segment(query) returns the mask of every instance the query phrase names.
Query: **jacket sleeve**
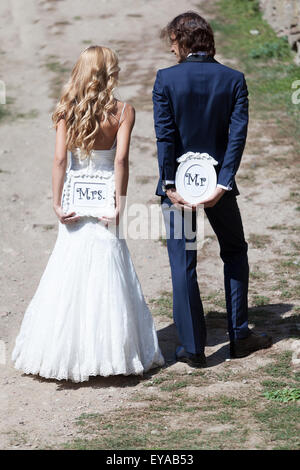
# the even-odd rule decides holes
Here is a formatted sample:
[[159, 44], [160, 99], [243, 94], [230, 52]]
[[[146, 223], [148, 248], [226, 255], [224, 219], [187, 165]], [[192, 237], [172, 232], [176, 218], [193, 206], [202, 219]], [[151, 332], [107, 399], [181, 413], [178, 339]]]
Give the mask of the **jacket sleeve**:
[[167, 97], [164, 90], [161, 75], [161, 71], [158, 71], [154, 85], [152, 97], [153, 97], [154, 119], [154, 124], [157, 142], [157, 148], [160, 177], [162, 181], [169, 180], [175, 180], [176, 167], [175, 146], [175, 136], [176, 128], [171, 108]]
[[233, 180], [236, 173], [239, 167], [246, 141], [249, 115], [248, 114], [248, 90], [244, 75], [243, 73], [242, 76], [235, 88], [236, 88], [233, 107], [230, 119], [229, 134], [228, 143], [223, 162], [222, 162], [220, 171], [219, 171], [217, 183], [226, 187], [232, 188]]

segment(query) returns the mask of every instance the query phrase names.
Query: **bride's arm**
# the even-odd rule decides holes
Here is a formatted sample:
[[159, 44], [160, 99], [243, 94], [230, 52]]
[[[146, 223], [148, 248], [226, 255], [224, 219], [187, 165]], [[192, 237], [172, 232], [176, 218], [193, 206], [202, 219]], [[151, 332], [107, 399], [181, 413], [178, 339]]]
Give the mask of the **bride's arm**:
[[125, 109], [124, 116], [119, 128], [117, 136], [117, 150], [114, 164], [115, 172], [116, 205], [117, 213], [120, 213], [124, 205], [127, 190], [129, 174], [129, 151], [131, 134], [135, 121], [135, 110], [131, 105], [127, 104]]
[[65, 119], [61, 119], [58, 123], [56, 131], [56, 136], [55, 151], [52, 172], [52, 181], [53, 203], [53, 208], [55, 212], [61, 223], [71, 223], [77, 221], [80, 217], [72, 217], [75, 213], [64, 214], [61, 205], [61, 198], [64, 182], [64, 180], [67, 164], [66, 131]]

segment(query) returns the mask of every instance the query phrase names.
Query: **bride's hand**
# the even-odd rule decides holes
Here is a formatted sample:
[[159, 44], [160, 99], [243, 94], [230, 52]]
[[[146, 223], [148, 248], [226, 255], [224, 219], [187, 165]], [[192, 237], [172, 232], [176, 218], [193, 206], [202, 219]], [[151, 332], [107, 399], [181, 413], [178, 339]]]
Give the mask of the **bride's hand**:
[[72, 212], [65, 214], [62, 209], [61, 206], [53, 206], [54, 211], [61, 223], [66, 224], [70, 224], [75, 222], [79, 220], [81, 218], [79, 217], [78, 215], [77, 217], [75, 212]]
[[114, 216], [109, 217], [107, 216], [103, 216], [98, 218], [98, 220], [102, 221], [106, 223], [106, 227], [107, 227], [109, 223], [114, 223], [115, 225], [119, 225], [120, 219], [120, 209], [116, 207]]

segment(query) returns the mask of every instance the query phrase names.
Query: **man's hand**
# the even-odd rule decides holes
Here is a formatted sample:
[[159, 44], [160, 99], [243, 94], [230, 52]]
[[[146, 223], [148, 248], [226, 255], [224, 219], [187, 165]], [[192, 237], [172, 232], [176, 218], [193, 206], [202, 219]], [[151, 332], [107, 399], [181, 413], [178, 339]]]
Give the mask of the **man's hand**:
[[198, 208], [200, 205], [204, 205], [204, 208], [210, 208], [215, 206], [216, 204], [221, 198], [226, 191], [225, 189], [218, 187], [217, 186], [214, 192], [210, 197], [198, 204], [197, 205]]
[[182, 198], [177, 191], [176, 188], [171, 188], [166, 190], [166, 194], [167, 196], [175, 207], [178, 209], [182, 209], [182, 208], [186, 210], [191, 210], [195, 208], [195, 206], [189, 203]]

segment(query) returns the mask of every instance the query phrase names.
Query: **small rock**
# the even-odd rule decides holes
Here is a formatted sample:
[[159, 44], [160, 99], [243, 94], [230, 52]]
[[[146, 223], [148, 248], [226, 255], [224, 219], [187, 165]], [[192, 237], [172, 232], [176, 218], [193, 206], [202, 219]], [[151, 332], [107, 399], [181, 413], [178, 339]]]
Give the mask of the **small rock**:
[[17, 194], [13, 194], [10, 200], [12, 201], [10, 202], [15, 202], [19, 199], [19, 195]]
[[291, 346], [292, 346], [293, 353], [292, 356], [292, 364], [296, 366], [300, 366], [300, 340], [297, 340], [293, 342]]
[[11, 311], [7, 311], [2, 313], [1, 312], [0, 317], [4, 318], [3, 317], [9, 316], [7, 315], [11, 314]]
[[152, 430], [151, 433], [152, 435], [156, 435], [160, 433], [159, 432], [158, 430]]
[[260, 34], [259, 30], [255, 29], [249, 31], [251, 35], [256, 35]]
[[248, 382], [248, 381], [244, 379], [242, 382], [243, 384], [247, 384]]

